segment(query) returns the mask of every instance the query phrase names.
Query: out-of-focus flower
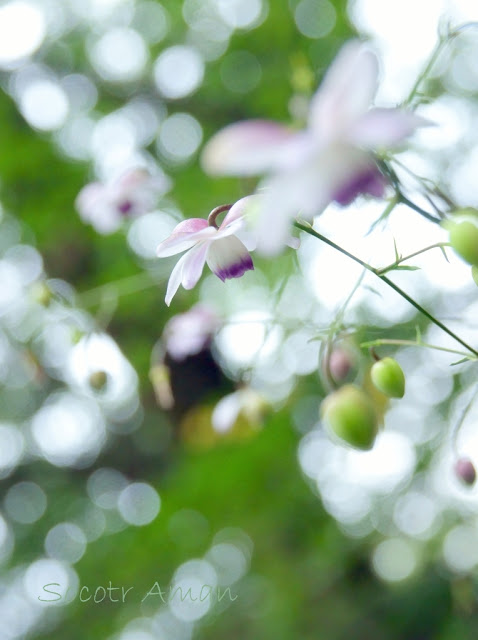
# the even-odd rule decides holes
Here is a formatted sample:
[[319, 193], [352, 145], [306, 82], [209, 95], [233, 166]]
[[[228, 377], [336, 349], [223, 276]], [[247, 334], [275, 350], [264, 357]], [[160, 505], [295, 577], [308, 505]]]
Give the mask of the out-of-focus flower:
[[167, 323], [164, 329], [163, 336], [166, 353], [177, 362], [181, 362], [189, 356], [197, 354], [210, 345], [214, 333], [220, 325], [220, 320], [216, 314], [210, 309], [199, 303], [186, 312], [173, 316]]
[[206, 261], [212, 271], [223, 281], [229, 278], [236, 278], [242, 276], [245, 272], [254, 269], [252, 259], [247, 248], [237, 236], [244, 224], [243, 214], [251, 196], [240, 200], [230, 207], [228, 212], [220, 226], [216, 226], [216, 212], [220, 210], [226, 210], [227, 206], [218, 208], [211, 213], [208, 220], [201, 218], [193, 218], [185, 220], [176, 226], [171, 235], [160, 244], [157, 250], [158, 257], [166, 257], [187, 251], [178, 262], [174, 268], [169, 279], [165, 301], [168, 306], [181, 283], [185, 289], [192, 289], [197, 283], [200, 278]]
[[245, 387], [223, 397], [217, 404], [214, 409], [211, 417], [212, 425], [215, 431], [219, 433], [225, 433], [230, 431], [235, 425], [241, 415], [245, 419], [248, 425], [256, 428], [261, 426], [265, 414], [270, 407], [266, 400], [258, 393], [251, 388]]
[[159, 197], [169, 189], [169, 179], [163, 174], [153, 175], [143, 168], [135, 168], [105, 183], [95, 182], [88, 184], [81, 190], [76, 199], [75, 205], [83, 221], [90, 224], [101, 234], [110, 234], [117, 230], [123, 223], [125, 219], [143, 214], [153, 210]]
[[257, 237], [257, 247], [262, 253], [273, 254], [280, 250], [285, 242], [292, 219], [298, 216], [308, 219], [321, 213], [330, 202], [335, 201], [344, 205], [350, 203], [359, 193], [382, 197], [387, 182], [375, 162], [373, 152], [393, 147], [413, 133], [416, 128], [429, 123], [412, 112], [397, 108], [370, 108], [377, 89], [378, 63], [376, 56], [359, 41], [351, 41], [342, 48], [311, 101], [307, 128], [298, 132], [272, 121], [254, 120], [232, 124], [215, 135], [206, 146], [202, 158], [204, 169], [213, 175], [267, 175], [260, 186], [266, 192], [260, 214], [255, 222], [254, 232]]

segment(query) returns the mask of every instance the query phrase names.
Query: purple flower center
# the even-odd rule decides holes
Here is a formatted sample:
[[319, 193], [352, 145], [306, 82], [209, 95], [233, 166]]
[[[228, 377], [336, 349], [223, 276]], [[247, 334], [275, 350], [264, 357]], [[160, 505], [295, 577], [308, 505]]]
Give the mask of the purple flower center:
[[118, 204], [118, 211], [122, 214], [120, 215], [126, 216], [130, 213], [133, 207], [133, 203], [132, 202], [128, 200], [124, 200]]
[[242, 276], [246, 271], [254, 269], [253, 263], [251, 258], [248, 254], [248, 256], [243, 258], [238, 262], [232, 264], [219, 270], [216, 274], [219, 278], [223, 281], [230, 278], [237, 278]]
[[347, 205], [354, 201], [357, 196], [364, 194], [370, 195], [376, 197], [383, 197], [387, 181], [385, 177], [376, 166], [370, 166], [367, 169], [356, 174], [334, 194], [333, 200], [343, 206]]

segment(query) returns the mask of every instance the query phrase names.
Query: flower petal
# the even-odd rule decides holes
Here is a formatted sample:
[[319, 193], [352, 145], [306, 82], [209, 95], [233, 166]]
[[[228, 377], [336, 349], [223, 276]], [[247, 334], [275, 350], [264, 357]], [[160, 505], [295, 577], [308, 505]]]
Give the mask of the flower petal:
[[209, 248], [207, 254], [207, 263], [211, 270], [223, 281], [229, 278], [236, 278], [242, 276], [246, 271], [254, 269], [252, 260], [250, 255], [243, 243], [236, 236], [229, 236], [209, 243]]
[[309, 117], [309, 124], [319, 138], [335, 138], [345, 131], [361, 116], [368, 110], [376, 93], [378, 77], [378, 61], [374, 53], [357, 40], [353, 40], [344, 45], [327, 72], [311, 103]]
[[159, 244], [157, 251], [157, 257], [166, 257], [175, 255], [190, 248], [200, 241], [214, 236], [218, 231], [213, 227], [209, 227], [207, 220], [200, 218], [194, 218], [183, 221], [177, 225], [169, 237]]
[[190, 250], [186, 255], [186, 260], [184, 261], [182, 273], [182, 284], [185, 289], [190, 290], [195, 286], [201, 277], [205, 262], [207, 253], [210, 243], [208, 242], [202, 242]]
[[234, 425], [238, 417], [242, 407], [242, 391], [237, 391], [223, 397], [216, 405], [212, 413], [211, 420], [214, 430], [219, 433], [224, 433], [230, 430]]
[[201, 276], [205, 262], [209, 242], [202, 242], [182, 256], [175, 266], [169, 279], [165, 300], [167, 306], [169, 306], [181, 283], [185, 289], [192, 289], [198, 281]]
[[184, 254], [176, 264], [172, 271], [169, 279], [165, 298], [165, 302], [167, 306], [169, 306], [181, 283], [183, 266], [188, 254]]
[[396, 145], [413, 133], [417, 127], [434, 125], [433, 123], [421, 117], [410, 111], [403, 110], [396, 108], [384, 109], [386, 108], [376, 108], [371, 110], [360, 118], [348, 134], [348, 139], [352, 143], [369, 149], [386, 148]]
[[232, 223], [240, 219], [243, 219], [247, 213], [255, 204], [260, 199], [260, 195], [251, 195], [240, 199], [235, 203], [228, 212], [219, 228], [220, 230], [225, 228]]
[[261, 120], [250, 120], [229, 125], [217, 133], [205, 146], [202, 156], [202, 167], [208, 173], [218, 175], [255, 175], [273, 168], [276, 164], [284, 144], [294, 136], [294, 132], [282, 125], [271, 121]]

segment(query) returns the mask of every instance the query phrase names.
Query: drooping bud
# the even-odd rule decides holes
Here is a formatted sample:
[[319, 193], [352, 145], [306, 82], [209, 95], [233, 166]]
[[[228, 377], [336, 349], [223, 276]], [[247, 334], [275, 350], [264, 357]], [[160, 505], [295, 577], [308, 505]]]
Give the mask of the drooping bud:
[[467, 458], [462, 457], [457, 460], [454, 467], [455, 473], [458, 479], [464, 484], [471, 486], [473, 485], [476, 479], [476, 472], [473, 463]]
[[322, 417], [327, 428], [342, 440], [353, 447], [363, 450], [371, 449], [375, 440], [378, 430], [378, 420], [372, 400], [362, 389], [354, 385], [346, 385], [327, 396], [323, 402], [321, 408]]
[[471, 271], [472, 277], [476, 285], [478, 286], [478, 266], [474, 265], [473, 265], [471, 269]]
[[92, 389], [96, 391], [100, 391], [104, 389], [104, 388], [107, 383], [107, 379], [108, 377], [105, 371], [101, 370], [96, 370], [90, 374], [89, 379], [89, 383]]
[[478, 266], [478, 210], [467, 208], [455, 212], [453, 218], [444, 224], [449, 231], [449, 241], [452, 247], [461, 258], [470, 264]]
[[395, 398], [403, 398], [405, 391], [405, 377], [403, 371], [397, 361], [389, 356], [378, 361], [372, 366], [370, 374], [373, 383], [376, 388], [387, 396]]

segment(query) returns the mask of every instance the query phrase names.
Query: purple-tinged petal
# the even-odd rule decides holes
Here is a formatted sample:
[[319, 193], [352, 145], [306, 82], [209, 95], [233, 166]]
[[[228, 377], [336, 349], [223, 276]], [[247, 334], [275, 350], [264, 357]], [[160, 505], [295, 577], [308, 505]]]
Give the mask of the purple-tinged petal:
[[202, 156], [202, 166], [207, 173], [215, 175], [257, 175], [275, 167], [285, 144], [295, 135], [293, 131], [275, 122], [263, 120], [250, 120], [229, 125], [217, 133], [205, 146]]
[[207, 263], [211, 270], [223, 281], [227, 279], [241, 277], [246, 271], [254, 269], [252, 260], [250, 255], [243, 243], [236, 236], [231, 236], [209, 243], [207, 255]]
[[353, 123], [368, 110], [376, 93], [378, 77], [378, 61], [374, 53], [356, 39], [344, 45], [331, 65], [311, 102], [309, 117], [309, 125], [318, 139], [330, 139], [339, 138], [343, 132], [346, 132]]
[[166, 257], [178, 254], [192, 247], [199, 242], [215, 236], [218, 231], [213, 227], [208, 226], [207, 220], [198, 218], [192, 218], [184, 221], [177, 225], [169, 237], [159, 244], [157, 251], [157, 257]]
[[350, 176], [333, 194], [333, 200], [339, 204], [345, 206], [351, 203], [360, 195], [369, 195], [380, 198], [384, 196], [385, 191], [388, 181], [375, 164], [371, 164], [370, 166], [365, 168]]
[[412, 134], [418, 127], [425, 126], [430, 126], [434, 124], [410, 111], [403, 110], [396, 108], [376, 108], [371, 110], [360, 118], [348, 133], [347, 138], [351, 143], [368, 149], [389, 148], [399, 143]]

